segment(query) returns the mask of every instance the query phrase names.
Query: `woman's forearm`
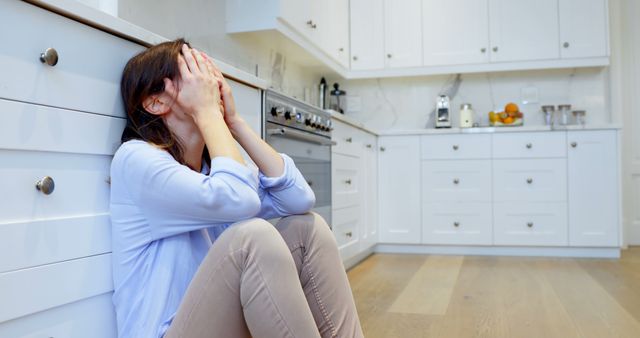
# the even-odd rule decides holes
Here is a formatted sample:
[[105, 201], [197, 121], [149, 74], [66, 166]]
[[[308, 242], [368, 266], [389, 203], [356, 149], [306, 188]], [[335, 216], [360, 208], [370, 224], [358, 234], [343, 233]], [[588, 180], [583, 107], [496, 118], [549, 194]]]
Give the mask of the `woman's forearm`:
[[270, 177], [276, 177], [281, 176], [284, 172], [284, 162], [281, 156], [270, 146], [259, 137], [244, 120], [238, 117], [229, 125], [229, 129], [235, 138], [256, 164], [261, 172]]
[[203, 115], [207, 116], [196, 120], [196, 124], [200, 130], [210, 155], [211, 159], [220, 156], [228, 157], [244, 165], [245, 163], [232, 135], [224, 120], [222, 113], [217, 112]]

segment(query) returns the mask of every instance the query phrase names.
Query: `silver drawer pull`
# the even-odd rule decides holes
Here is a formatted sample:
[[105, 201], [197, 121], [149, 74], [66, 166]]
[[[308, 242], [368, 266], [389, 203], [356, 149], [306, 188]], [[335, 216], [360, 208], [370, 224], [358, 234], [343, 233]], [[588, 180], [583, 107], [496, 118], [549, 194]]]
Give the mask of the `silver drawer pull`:
[[454, 227], [459, 227], [460, 225], [460, 223], [459, 222], [455, 222], [453, 223]]
[[349, 143], [352, 143], [353, 141], [352, 137], [350, 137], [345, 140], [345, 141]]
[[366, 147], [367, 148], [371, 149], [372, 148], [372, 144], [367, 144]]
[[576, 148], [577, 146], [577, 142], [572, 142], [571, 145], [571, 147]]
[[459, 185], [460, 181], [458, 178], [454, 178], [453, 181], [453, 183], [457, 185], [458, 183]]
[[529, 184], [532, 184], [533, 180], [532, 178], [527, 178], [526, 182]]
[[532, 228], [534, 224], [533, 222], [528, 222], [527, 225], [529, 228]]
[[452, 147], [454, 151], [457, 151], [459, 148], [459, 146], [457, 145], [453, 145]]
[[58, 62], [59, 57], [57, 51], [53, 48], [47, 48], [40, 56], [40, 60], [41, 62], [50, 66], [55, 66]]
[[353, 236], [352, 232], [350, 231], [345, 233], [346, 237], [350, 237], [349, 238]]
[[46, 195], [50, 195], [54, 190], [55, 188], [55, 184], [54, 180], [50, 177], [46, 176], [40, 180], [36, 183], [36, 189], [40, 191]]
[[527, 149], [531, 149], [532, 148], [532, 144], [531, 143], [527, 143], [526, 146]]
[[380, 151], [382, 152], [386, 151], [386, 148], [384, 147], [380, 147]]
[[345, 183], [349, 185], [353, 184], [352, 183], [352, 180], [351, 179], [347, 179], [346, 181], [345, 179]]

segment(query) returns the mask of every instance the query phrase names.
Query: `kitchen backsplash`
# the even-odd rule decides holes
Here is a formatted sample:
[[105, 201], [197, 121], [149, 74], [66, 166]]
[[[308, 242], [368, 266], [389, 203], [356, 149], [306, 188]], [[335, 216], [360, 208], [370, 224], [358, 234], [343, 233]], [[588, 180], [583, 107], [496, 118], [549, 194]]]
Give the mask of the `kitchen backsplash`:
[[[481, 125], [488, 125], [488, 111], [502, 111], [507, 102], [516, 102], [525, 114], [525, 125], [544, 125], [543, 115], [540, 111], [540, 105], [551, 104], [555, 105], [567, 103], [572, 104], [574, 109], [587, 110], [587, 123], [610, 123], [608, 84], [609, 76], [607, 68], [582, 68], [580, 69], [548, 70], [471, 74], [462, 74], [457, 93], [451, 100], [453, 126], [458, 125], [458, 114], [461, 103], [471, 103]], [[435, 106], [437, 94], [450, 90], [455, 81], [456, 75], [356, 80], [344, 82], [343, 86], [347, 93], [347, 105], [346, 114], [376, 130], [396, 130], [422, 128], [427, 124], [429, 117]]]

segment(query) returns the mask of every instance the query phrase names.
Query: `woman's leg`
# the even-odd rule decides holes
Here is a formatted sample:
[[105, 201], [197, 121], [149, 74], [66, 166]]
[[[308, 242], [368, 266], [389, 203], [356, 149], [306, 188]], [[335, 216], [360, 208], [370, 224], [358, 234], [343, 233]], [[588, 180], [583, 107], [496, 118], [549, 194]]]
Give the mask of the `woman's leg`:
[[264, 220], [253, 219], [248, 221], [237, 223], [225, 230], [221, 236], [217, 239], [192, 280], [179, 308], [175, 318], [165, 337], [169, 338], [232, 337], [297, 337], [304, 338], [320, 337], [299, 281], [296, 267], [286, 244], [273, 226]]
[[305, 296], [322, 337], [338, 337], [342, 338], [363, 337], [362, 331], [349, 283], [340, 257], [335, 239], [328, 225], [322, 217], [314, 213], [285, 217], [279, 221], [276, 227], [289, 247], [295, 262]]

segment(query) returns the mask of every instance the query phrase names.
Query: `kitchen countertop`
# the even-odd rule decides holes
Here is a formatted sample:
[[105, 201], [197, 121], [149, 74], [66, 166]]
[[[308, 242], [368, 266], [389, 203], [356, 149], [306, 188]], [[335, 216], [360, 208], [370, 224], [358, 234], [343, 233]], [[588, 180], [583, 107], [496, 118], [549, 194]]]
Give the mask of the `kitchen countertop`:
[[357, 128], [369, 133], [376, 135], [379, 135], [380, 133], [366, 126], [362, 123], [352, 118], [333, 110], [326, 110], [331, 116], [334, 119], [340, 121]]
[[582, 126], [578, 125], [560, 126], [553, 127], [542, 125], [512, 127], [489, 127], [467, 128], [463, 128], [421, 129], [397, 130], [390, 130], [376, 133], [381, 136], [417, 135], [448, 134], [467, 134], [490, 133], [504, 133], [554, 131], [591, 130], [622, 129], [622, 126], [618, 124], [595, 124]]
[[[148, 47], [163, 42], [170, 40], [133, 24], [127, 21], [104, 12], [74, 0], [23, 0], [35, 5], [57, 13], [96, 28], [132, 41]], [[249, 73], [239, 69], [219, 60], [215, 60], [224, 75], [232, 79], [256, 88], [265, 89], [268, 87], [268, 82]]]

